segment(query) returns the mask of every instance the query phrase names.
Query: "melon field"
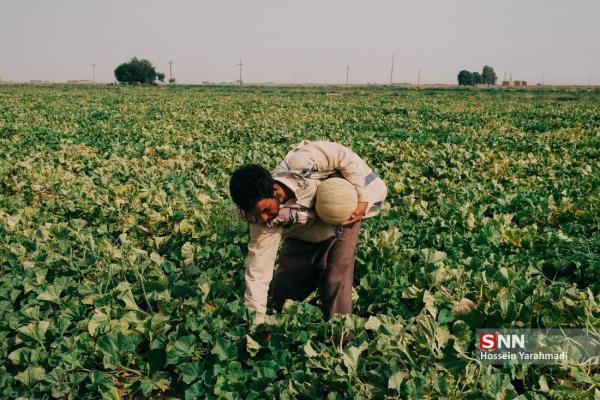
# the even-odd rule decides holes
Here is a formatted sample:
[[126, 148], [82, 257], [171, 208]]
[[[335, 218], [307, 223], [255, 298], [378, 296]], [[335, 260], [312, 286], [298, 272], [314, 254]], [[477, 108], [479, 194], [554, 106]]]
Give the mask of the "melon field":
[[[0, 89], [0, 398], [45, 399], [55, 398], [284, 399], [575, 399], [600, 397], [600, 366], [569, 362], [546, 365], [485, 365], [476, 359], [476, 328], [600, 328], [600, 90], [566, 89], [491, 90], [415, 89], [372, 87], [82, 87], [5, 85]], [[324, 322], [314, 298], [287, 303], [282, 314], [271, 313], [266, 322], [273, 337], [267, 342], [251, 329], [253, 314], [243, 304], [248, 228], [236, 215], [228, 193], [229, 174], [239, 165], [255, 161], [271, 169], [302, 139], [337, 141], [355, 150], [389, 186], [385, 207], [380, 215], [363, 221], [354, 274], [354, 314]], [[344, 344], [341, 335], [354, 335]]]

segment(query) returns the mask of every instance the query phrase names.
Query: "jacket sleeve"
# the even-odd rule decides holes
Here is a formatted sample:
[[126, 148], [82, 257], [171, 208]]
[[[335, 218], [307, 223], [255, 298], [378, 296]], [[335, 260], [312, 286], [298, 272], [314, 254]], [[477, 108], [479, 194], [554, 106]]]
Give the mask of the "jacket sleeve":
[[280, 226], [284, 228], [288, 228], [291, 226], [298, 224], [302, 225], [306, 225], [311, 218], [315, 218], [315, 213], [307, 209], [303, 209], [299, 210], [287, 207], [283, 207], [279, 209], [278, 216], [272, 220], [267, 222], [265, 226], [271, 227], [275, 227]]
[[365, 176], [363, 170], [368, 169], [364, 161], [355, 153], [350, 149], [337, 143], [324, 141], [316, 141], [292, 154], [287, 161], [287, 163], [291, 169], [300, 170], [310, 170], [323, 172], [328, 171], [338, 170], [345, 179], [352, 183], [357, 192], [359, 202], [367, 202], [365, 194]]
[[260, 224], [254, 223], [250, 223], [250, 240], [248, 244], [248, 251], [245, 275], [245, 289], [244, 302], [246, 306], [256, 311], [254, 325], [263, 323], [265, 318], [267, 305], [267, 300], [269, 285], [272, 279], [275, 261], [282, 233], [282, 227], [276, 227], [270, 228]]

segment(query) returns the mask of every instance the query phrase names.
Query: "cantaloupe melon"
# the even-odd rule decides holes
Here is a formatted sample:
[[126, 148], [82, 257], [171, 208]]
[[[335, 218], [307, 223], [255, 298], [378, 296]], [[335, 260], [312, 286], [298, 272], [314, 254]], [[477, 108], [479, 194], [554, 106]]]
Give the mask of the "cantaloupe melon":
[[352, 214], [356, 208], [358, 203], [358, 199], [356, 191], [353, 185], [347, 180], [340, 178], [329, 178], [320, 183], [317, 189], [316, 196], [316, 212], [320, 219], [331, 225], [340, 225], [349, 220]]

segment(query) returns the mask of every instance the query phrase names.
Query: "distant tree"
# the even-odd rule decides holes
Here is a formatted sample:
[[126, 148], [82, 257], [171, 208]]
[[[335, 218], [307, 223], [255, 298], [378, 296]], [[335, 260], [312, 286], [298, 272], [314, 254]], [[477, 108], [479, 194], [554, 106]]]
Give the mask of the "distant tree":
[[482, 77], [483, 81], [482, 83], [491, 85], [495, 85], [497, 80], [497, 77], [493, 68], [487, 65], [483, 67], [482, 73]]
[[471, 75], [472, 81], [472, 85], [476, 85], [484, 83], [483, 82], [482, 75], [478, 72], [472, 72]]
[[130, 84], [155, 84], [156, 80], [163, 81], [165, 76], [163, 73], [157, 72], [151, 62], [145, 59], [140, 59], [133, 57], [130, 61], [119, 65], [114, 71], [115, 77], [119, 83]]
[[176, 79], [174, 78], [170, 78], [169, 81], [170, 84], [174, 84], [176, 83]]
[[472, 73], [466, 70], [461, 70], [458, 75], [458, 84], [461, 85], [472, 85], [473, 83]]

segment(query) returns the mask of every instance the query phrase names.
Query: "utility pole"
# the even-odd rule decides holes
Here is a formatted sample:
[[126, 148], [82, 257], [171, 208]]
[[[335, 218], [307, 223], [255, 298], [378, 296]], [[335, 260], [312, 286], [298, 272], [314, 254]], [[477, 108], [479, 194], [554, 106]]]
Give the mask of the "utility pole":
[[542, 73], [542, 86], [545, 85], [545, 73], [546, 72]]
[[588, 79], [588, 86], [590, 86], [591, 88], [592, 84], [592, 76], [590, 72]]
[[238, 64], [237, 64], [239, 67], [239, 83], [241, 87], [242, 85], [242, 68], [243, 64], [241, 58]]
[[346, 85], [350, 84], [349, 83], [349, 70], [350, 68], [347, 64], [346, 69]]
[[421, 70], [419, 67], [418, 74], [418, 81], [417, 86], [420, 87], [421, 75]]
[[173, 63], [171, 59], [169, 62], [169, 83], [172, 83], [173, 80], [172, 75], [172, 67]]
[[506, 81], [506, 76], [507, 74], [505, 70], [504, 75], [504, 77], [503, 81]]
[[393, 83], [393, 79], [394, 61], [394, 55], [392, 55], [391, 67], [390, 74], [390, 79], [389, 81], [390, 87]]
[[95, 75], [96, 65], [98, 65], [94, 63], [92, 64], [93, 74], [93, 84], [96, 84], [96, 80]]

